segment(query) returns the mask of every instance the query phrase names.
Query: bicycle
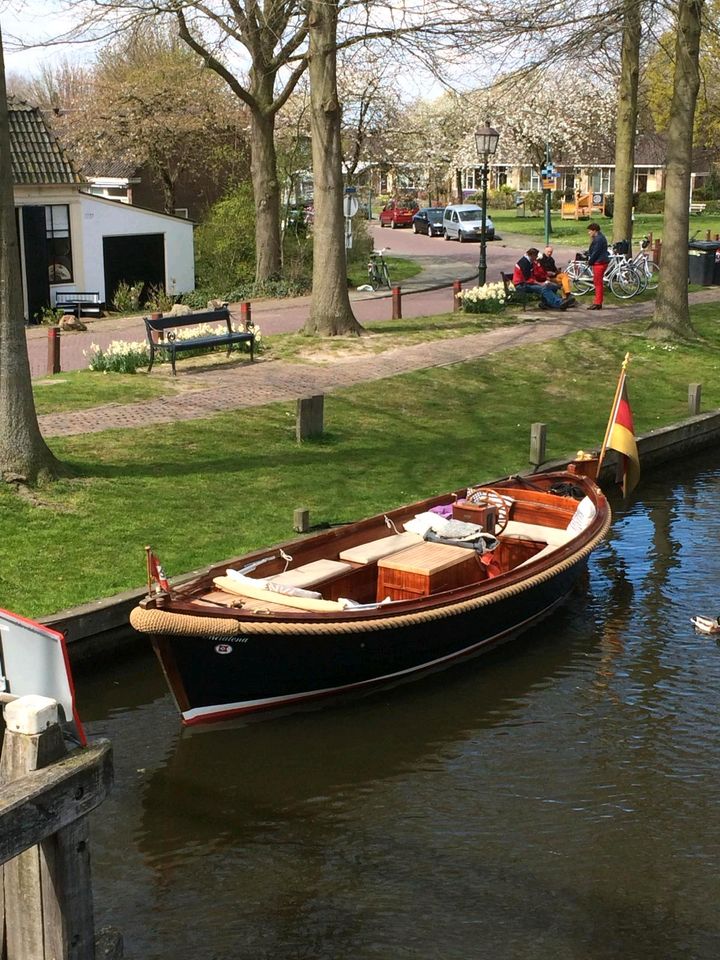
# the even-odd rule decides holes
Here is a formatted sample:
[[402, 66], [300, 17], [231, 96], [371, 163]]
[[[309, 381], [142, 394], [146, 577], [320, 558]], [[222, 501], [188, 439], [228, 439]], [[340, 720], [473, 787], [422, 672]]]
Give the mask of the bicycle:
[[645, 281], [645, 288], [652, 290], [657, 289], [659, 281], [660, 269], [659, 265], [652, 260], [648, 251], [650, 244], [649, 237], [644, 236], [641, 242], [641, 249], [630, 262], [633, 264]]
[[388, 248], [383, 248], [378, 251], [372, 251], [369, 256], [368, 268], [368, 282], [375, 291], [378, 287], [385, 286], [390, 289], [391, 285], [388, 268], [383, 255]]
[[[604, 282], [615, 296], [621, 299], [628, 299], [645, 289], [644, 279], [637, 268], [623, 254], [611, 253], [604, 277]], [[591, 268], [584, 259], [577, 258], [568, 264], [566, 271], [571, 280], [573, 292], [579, 296], [583, 296], [594, 289], [594, 282]]]

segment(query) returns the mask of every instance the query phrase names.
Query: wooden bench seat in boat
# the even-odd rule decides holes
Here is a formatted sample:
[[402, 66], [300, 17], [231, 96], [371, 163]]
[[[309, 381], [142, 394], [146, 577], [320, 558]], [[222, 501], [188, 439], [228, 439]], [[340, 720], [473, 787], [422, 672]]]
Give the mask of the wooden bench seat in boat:
[[376, 540], [354, 546], [338, 553], [341, 560], [362, 564], [373, 563], [385, 557], [398, 552], [407, 547], [423, 542], [422, 537], [416, 534], [405, 532], [387, 536]]
[[305, 589], [311, 588], [329, 579], [350, 571], [352, 568], [351, 563], [324, 559], [313, 561], [281, 573], [266, 577], [267, 581]]
[[482, 565], [476, 552], [466, 548], [424, 541], [378, 560], [378, 577], [377, 598], [379, 602], [388, 597], [393, 600], [410, 600], [466, 585], [485, 579], [486, 571]]

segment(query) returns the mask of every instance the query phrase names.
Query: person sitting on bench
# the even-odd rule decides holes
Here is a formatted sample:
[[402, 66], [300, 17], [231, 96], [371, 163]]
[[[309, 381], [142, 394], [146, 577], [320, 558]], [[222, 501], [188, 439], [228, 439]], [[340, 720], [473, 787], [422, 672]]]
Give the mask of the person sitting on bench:
[[538, 294], [541, 298], [541, 306], [545, 309], [553, 309], [566, 310], [570, 303], [562, 299], [558, 294], [556, 285], [547, 280], [540, 282], [537, 276], [535, 267], [539, 252], [537, 248], [529, 248], [526, 253], [515, 265], [513, 275], [513, 284], [516, 290], [522, 293], [529, 293]]
[[[536, 267], [534, 274], [539, 281], [546, 279], [551, 281], [561, 289], [564, 299], [568, 299], [571, 295], [571, 281], [569, 275], [565, 272], [559, 269], [553, 256], [554, 249], [550, 244], [544, 248], [543, 254], [538, 258]], [[544, 271], [545, 277], [541, 276]]]

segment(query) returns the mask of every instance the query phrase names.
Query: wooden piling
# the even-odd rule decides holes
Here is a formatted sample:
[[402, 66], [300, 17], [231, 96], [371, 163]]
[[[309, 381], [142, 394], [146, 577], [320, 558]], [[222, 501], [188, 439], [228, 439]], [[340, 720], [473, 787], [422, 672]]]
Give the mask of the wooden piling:
[[60, 357], [60, 328], [56, 326], [48, 328], [48, 346], [47, 369], [48, 376], [61, 372]]
[[459, 295], [462, 290], [462, 283], [460, 279], [455, 279], [453, 282], [453, 311], [458, 311], [460, 308], [460, 304]]
[[690, 383], [688, 390], [688, 400], [689, 414], [692, 416], [700, 414], [702, 384], [698, 383]]
[[402, 313], [401, 286], [396, 286], [392, 288], [392, 318], [393, 320], [402, 318]]
[[252, 321], [251, 302], [241, 302], [240, 307], [241, 321], [246, 331], [252, 326]]
[[58, 703], [41, 696], [20, 697], [5, 707], [6, 728], [0, 765], [0, 862], [3, 866], [4, 954], [8, 960], [96, 960], [96, 951], [90, 871], [88, 813], [107, 797], [113, 776], [110, 743], [104, 740], [68, 755], [58, 721]]
[[533, 423], [531, 426], [529, 462], [534, 466], [538, 466], [545, 462], [546, 456], [546, 446], [547, 428], [545, 423]]
[[322, 435], [324, 428], [324, 395], [315, 395], [315, 396], [298, 399], [297, 403], [296, 426], [296, 438], [298, 442], [317, 436]]
[[301, 507], [295, 509], [293, 512], [293, 529], [295, 532], [304, 533], [308, 532], [310, 528], [310, 513], [309, 508]]

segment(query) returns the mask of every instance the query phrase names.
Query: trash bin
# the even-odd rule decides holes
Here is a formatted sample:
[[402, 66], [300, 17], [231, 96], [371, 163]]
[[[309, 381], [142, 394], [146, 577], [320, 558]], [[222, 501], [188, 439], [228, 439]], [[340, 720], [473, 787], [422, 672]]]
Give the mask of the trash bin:
[[689, 246], [689, 282], [706, 286], [713, 285], [720, 285], [720, 241], [690, 241]]
[[525, 209], [525, 200], [523, 194], [516, 194], [514, 201], [516, 209], [516, 216], [524, 218], [526, 216]]

